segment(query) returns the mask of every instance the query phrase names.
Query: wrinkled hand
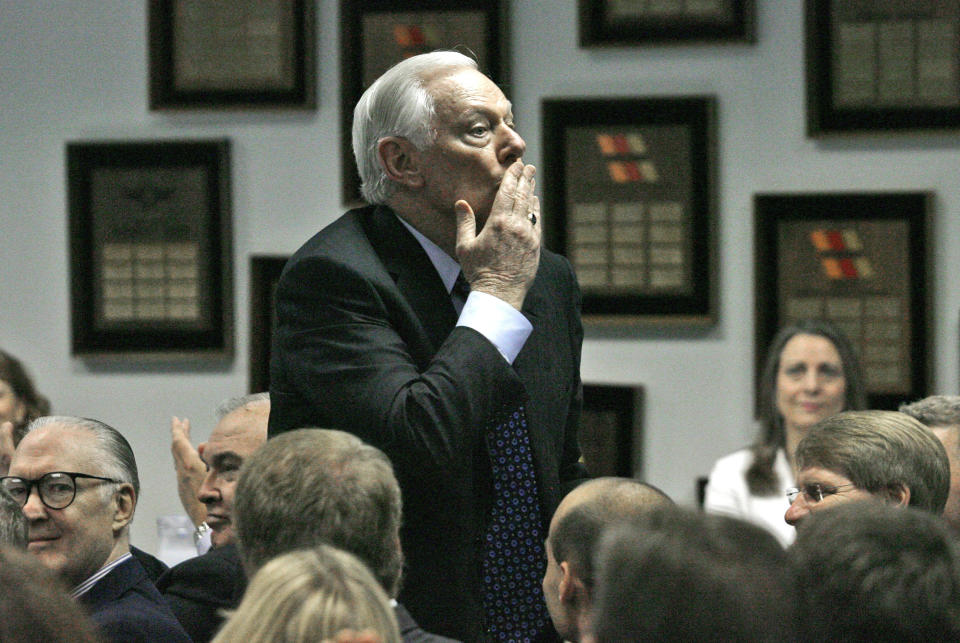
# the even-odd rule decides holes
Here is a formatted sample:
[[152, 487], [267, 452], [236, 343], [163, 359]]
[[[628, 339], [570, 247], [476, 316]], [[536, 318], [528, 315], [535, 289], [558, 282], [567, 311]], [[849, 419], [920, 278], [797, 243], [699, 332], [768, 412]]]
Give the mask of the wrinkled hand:
[[180, 419], [173, 417], [171, 423], [171, 450], [173, 457], [177, 480], [178, 494], [184, 508], [194, 525], [199, 525], [206, 520], [206, 506], [196, 498], [206, 473], [206, 466], [201, 459], [197, 449], [193, 445], [190, 439], [190, 424], [188, 419]]
[[540, 217], [539, 201], [535, 194], [535, 168], [518, 160], [506, 171], [483, 229], [477, 235], [475, 215], [470, 205], [464, 200], [456, 201], [455, 208], [457, 219], [457, 240], [456, 253], [464, 275], [473, 290], [484, 292], [502, 299], [519, 310], [536, 274], [539, 263], [541, 233], [539, 224], [531, 224], [528, 214], [533, 213], [538, 221]]
[[14, 427], [12, 422], [7, 421], [0, 424], [0, 476], [4, 476], [8, 474], [10, 465], [14, 450], [13, 433]]

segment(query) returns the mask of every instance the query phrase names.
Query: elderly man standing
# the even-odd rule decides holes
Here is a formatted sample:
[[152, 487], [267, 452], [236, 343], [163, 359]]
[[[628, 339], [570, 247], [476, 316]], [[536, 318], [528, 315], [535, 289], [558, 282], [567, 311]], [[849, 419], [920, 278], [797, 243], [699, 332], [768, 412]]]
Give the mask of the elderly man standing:
[[526, 144], [515, 129], [510, 101], [470, 58], [454, 52], [436, 52], [408, 58], [384, 73], [364, 94], [354, 111], [353, 146], [368, 206], [350, 211], [314, 236], [289, 260], [276, 292], [278, 321], [271, 366], [271, 435], [302, 426], [341, 428], [384, 450], [395, 465], [408, 509], [402, 537], [410, 568], [401, 598], [426, 628], [465, 640], [534, 640], [551, 628], [539, 585], [547, 562], [542, 547], [549, 519], [565, 491], [584, 475], [575, 438], [582, 392], [579, 371], [582, 336], [579, 289], [568, 261], [541, 248], [540, 205], [535, 193], [534, 168], [521, 162]]
[[111, 640], [127, 642], [138, 641], [189, 641], [188, 637], [162, 599], [141, 565], [130, 553], [128, 529], [134, 514], [139, 491], [139, 482], [135, 458], [128, 442], [115, 429], [95, 420], [59, 416], [36, 419], [14, 453], [8, 475], [0, 479], [0, 483], [22, 507], [29, 524], [28, 550], [72, 588], [72, 595], [89, 610], [94, 621]]
[[157, 587], [181, 623], [195, 643], [210, 641], [223, 622], [222, 609], [232, 609], [238, 606], [246, 587], [246, 582], [235, 541], [234, 499], [240, 468], [246, 460], [266, 442], [270, 400], [268, 393], [258, 393], [228, 399], [217, 408], [218, 421], [207, 442], [200, 444], [197, 451], [207, 470], [195, 495], [206, 507], [206, 522], [209, 526], [213, 548], [202, 555], [185, 561], [166, 572], [157, 580]]
[[[237, 529], [244, 565], [250, 578], [270, 559], [296, 549], [328, 544], [352, 553], [368, 566], [389, 597], [396, 597], [401, 581], [403, 554], [399, 539], [402, 508], [400, 489], [390, 462], [382, 452], [347, 432], [319, 429], [302, 429], [289, 432], [271, 441], [251, 457], [238, 482], [236, 510]], [[421, 629], [402, 605], [394, 601], [395, 614], [405, 643], [455, 643], [450, 639], [430, 634]]]
[[956, 532], [960, 533], [960, 396], [934, 395], [912, 403], [901, 405], [899, 411], [912, 417], [931, 429], [944, 446], [950, 463], [950, 490], [942, 516]]

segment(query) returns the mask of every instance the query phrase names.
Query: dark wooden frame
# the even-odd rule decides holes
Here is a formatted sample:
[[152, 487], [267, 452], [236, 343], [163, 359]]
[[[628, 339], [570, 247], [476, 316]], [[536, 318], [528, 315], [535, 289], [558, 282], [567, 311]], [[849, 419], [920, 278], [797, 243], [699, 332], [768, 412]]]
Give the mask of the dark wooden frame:
[[731, 0], [731, 20], [697, 20], [692, 18], [670, 17], [644, 19], [640, 16], [633, 20], [625, 20], [618, 24], [607, 24], [607, 0], [578, 0], [579, 22], [579, 39], [581, 47], [610, 46], [633, 46], [649, 44], [727, 42], [753, 43], [755, 39], [755, 15], [754, 0]]
[[[230, 147], [228, 139], [202, 140], [72, 142], [66, 147], [70, 238], [72, 353], [82, 356], [102, 356], [231, 357], [233, 350], [233, 316], [230, 169]], [[107, 244], [98, 241], [98, 230], [109, 231], [111, 244], [129, 236], [131, 247], [191, 240], [191, 234], [197, 243], [196, 277], [186, 279], [197, 287], [198, 319], [109, 319], [105, 306], [108, 279], [105, 254]], [[184, 177], [199, 170], [200, 195], [188, 193]], [[139, 267], [131, 260], [129, 285], [132, 292], [141, 287], [134, 276]], [[122, 229], [110, 217], [116, 217], [119, 208], [124, 222]], [[133, 173], [152, 173], [145, 179], [132, 179]], [[174, 216], [164, 212], [157, 207], [177, 208]], [[169, 293], [160, 296], [166, 307], [171, 302]], [[164, 288], [171, 288], [171, 277], [165, 273]], [[103, 279], [98, 291], [98, 265]]]
[[250, 269], [250, 322], [249, 393], [268, 391], [270, 383], [270, 360], [272, 352], [271, 342], [276, 323], [275, 292], [281, 273], [289, 257], [280, 255], [256, 255], [251, 257]]
[[[366, 44], [363, 35], [363, 19], [367, 14], [384, 13], [478, 11], [484, 15], [484, 45], [489, 54], [486, 60], [479, 60], [480, 69], [509, 94], [508, 15], [508, 3], [504, 0], [340, 0], [341, 50], [341, 154], [342, 198], [345, 205], [357, 205], [361, 200], [359, 189], [361, 183], [353, 154], [351, 135], [354, 108], [365, 89], [363, 64]], [[463, 44], [456, 42], [439, 42], [435, 49], [451, 49]], [[472, 52], [462, 48], [463, 53], [472, 56]], [[397, 57], [392, 63], [400, 62], [401, 58]]]
[[542, 114], [544, 237], [549, 248], [561, 254], [567, 254], [567, 128], [589, 126], [606, 127], [681, 126], [689, 131], [692, 149], [688, 150], [691, 199], [689, 204], [690, 238], [686, 240], [691, 266], [688, 294], [592, 294], [585, 288], [583, 295], [584, 320], [593, 323], [635, 323], [661, 325], [665, 323], [707, 327], [715, 322], [717, 293], [715, 200], [716, 144], [716, 100], [710, 96], [686, 97], [612, 98], [559, 98], [543, 99]]
[[[926, 396], [929, 382], [929, 343], [932, 336], [929, 326], [930, 269], [927, 251], [932, 194], [924, 192], [757, 194], [754, 199], [755, 253], [755, 339], [756, 375], [758, 383], [768, 345], [776, 332], [787, 320], [781, 318], [780, 307], [783, 290], [778, 274], [783, 255], [779, 241], [779, 225], [785, 224], [820, 221], [836, 226], [890, 222], [904, 222], [907, 227], [906, 253], [898, 257], [900, 264], [906, 265], [908, 274], [900, 276], [909, 280], [905, 288], [909, 295], [908, 316], [910, 337], [908, 362], [911, 385], [908, 390], [885, 392], [867, 390], [870, 408], [895, 410], [900, 403]], [[851, 261], [863, 257], [870, 270], [881, 273], [895, 262], [870, 261], [879, 253], [893, 247], [890, 243], [877, 242], [870, 246], [861, 243], [861, 249], [844, 241], [842, 249], [817, 250], [811, 238], [810, 261]], [[832, 290], [816, 290], [816, 274], [801, 272], [810, 283], [809, 292], [797, 293], [814, 297], [831, 295], [848, 298], [868, 293], [868, 286], [856, 291], [856, 285], [836, 278]], [[795, 273], [804, 269], [802, 258], [790, 268]], [[859, 346], [858, 338], [850, 337], [855, 347]], [[839, 234], [839, 226], [828, 233]]]
[[[957, 88], [956, 104], [937, 106], [904, 105], [899, 107], [885, 106], [879, 102], [855, 107], [839, 107], [836, 103], [835, 81], [833, 67], [837, 55], [831, 38], [834, 22], [831, 10], [845, 0], [805, 0], [805, 34], [807, 133], [813, 137], [846, 133], [882, 133], [953, 129], [960, 127], [960, 88]], [[955, 43], [954, 59], [960, 56], [960, 43]], [[907, 10], [903, 2], [897, 4], [897, 11]]]
[[293, 81], [284, 86], [252, 88], [244, 86], [242, 79], [237, 79], [236, 86], [187, 89], [178, 88], [174, 55], [178, 35], [175, 31], [174, 22], [175, 0], [150, 0], [148, 5], [149, 57], [149, 105], [154, 110], [212, 109], [235, 108], [279, 108], [313, 110], [316, 106], [316, 24], [314, 0], [290, 0], [292, 29], [290, 49], [281, 53], [283, 59], [290, 67]]
[[[643, 477], [643, 430], [644, 388], [640, 386], [598, 385], [585, 384], [583, 388], [584, 400], [578, 435], [582, 450], [585, 464], [592, 476]], [[604, 455], [613, 461], [594, 462], [594, 456], [603, 459]]]

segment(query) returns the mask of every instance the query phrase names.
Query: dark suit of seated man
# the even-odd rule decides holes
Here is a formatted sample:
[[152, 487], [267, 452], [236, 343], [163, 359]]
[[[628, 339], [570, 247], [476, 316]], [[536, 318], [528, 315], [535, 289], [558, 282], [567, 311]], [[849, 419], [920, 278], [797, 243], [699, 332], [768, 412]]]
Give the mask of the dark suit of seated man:
[[7, 477], [2, 478], [2, 484], [21, 506], [28, 521], [28, 550], [43, 564], [59, 575], [72, 590], [72, 596], [88, 610], [94, 622], [108, 639], [120, 642], [190, 642], [189, 638], [168, 608], [141, 565], [130, 553], [128, 530], [140, 491], [136, 462], [130, 445], [116, 430], [96, 420], [68, 417], [45, 417], [34, 421], [14, 453]]
[[222, 624], [221, 609], [232, 609], [238, 606], [246, 587], [246, 580], [235, 544], [233, 509], [235, 490], [240, 468], [246, 459], [262, 446], [266, 440], [270, 401], [267, 392], [227, 399], [217, 410], [218, 422], [207, 441], [198, 447], [199, 456], [206, 465], [207, 471], [196, 496], [207, 507], [206, 521], [211, 530], [213, 548], [201, 556], [184, 561], [161, 576], [156, 583], [158, 588], [178, 619], [195, 643], [210, 641]]
[[[247, 461], [237, 486], [235, 507], [238, 529], [237, 535], [244, 566], [249, 578], [271, 558], [295, 549], [328, 544], [353, 554], [369, 567], [390, 598], [397, 597], [404, 560], [399, 535], [402, 508], [400, 488], [389, 460], [381, 451], [342, 431], [315, 429], [302, 429], [289, 432], [270, 440]], [[393, 600], [395, 612], [404, 643], [455, 643], [450, 639], [425, 632], [401, 604]]]

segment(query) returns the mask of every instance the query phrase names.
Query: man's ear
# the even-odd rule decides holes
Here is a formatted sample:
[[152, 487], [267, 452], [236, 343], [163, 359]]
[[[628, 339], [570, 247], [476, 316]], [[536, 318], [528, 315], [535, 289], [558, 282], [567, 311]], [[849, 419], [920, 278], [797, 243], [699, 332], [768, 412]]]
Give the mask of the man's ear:
[[561, 576], [558, 586], [559, 598], [561, 603], [567, 605], [571, 605], [579, 607], [585, 605], [588, 598], [586, 587], [581, 579], [576, 574], [568, 561], [560, 562]]
[[420, 157], [419, 150], [408, 140], [402, 137], [390, 136], [379, 140], [377, 146], [378, 159], [383, 170], [389, 179], [410, 188], [419, 188], [423, 186], [424, 180], [420, 170]]
[[891, 503], [901, 506], [908, 506], [910, 503], [911, 493], [909, 487], [902, 483], [897, 483], [887, 487], [887, 494]]
[[114, 512], [112, 528], [116, 534], [129, 524], [133, 516], [136, 503], [136, 494], [131, 483], [122, 483], [113, 495], [114, 508]]

